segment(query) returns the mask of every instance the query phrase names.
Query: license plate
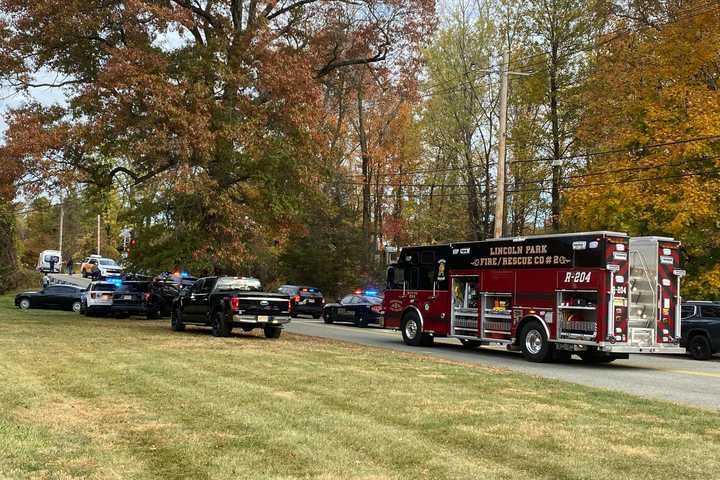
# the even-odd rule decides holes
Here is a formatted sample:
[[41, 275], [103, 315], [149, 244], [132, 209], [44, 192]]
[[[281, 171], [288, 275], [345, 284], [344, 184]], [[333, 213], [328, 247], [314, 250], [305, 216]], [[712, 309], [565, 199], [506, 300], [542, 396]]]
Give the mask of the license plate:
[[270, 320], [269, 319], [269, 316], [265, 315], [258, 315], [257, 320], [257, 321], [261, 322]]
[[124, 295], [123, 298], [125, 300], [131, 300], [132, 298], [132, 296], [130, 295]]
[[110, 295], [106, 295], [108, 294], [102, 296], [102, 298], [106, 300], [108, 300], [112, 298], [112, 296]]
[[308, 299], [307, 302], [310, 303], [315, 303], [315, 299]]

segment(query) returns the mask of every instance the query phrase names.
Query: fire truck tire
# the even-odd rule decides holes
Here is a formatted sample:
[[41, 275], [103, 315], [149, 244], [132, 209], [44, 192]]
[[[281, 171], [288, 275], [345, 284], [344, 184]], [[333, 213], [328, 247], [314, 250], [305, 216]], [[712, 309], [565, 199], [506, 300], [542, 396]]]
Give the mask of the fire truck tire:
[[709, 360], [712, 355], [712, 351], [710, 343], [705, 335], [701, 334], [696, 334], [689, 340], [687, 350], [690, 355], [696, 360]]
[[212, 332], [213, 336], [220, 337], [229, 337], [232, 330], [232, 326], [231, 322], [228, 322], [223, 312], [219, 311], [213, 314], [212, 319]]
[[481, 344], [481, 342], [477, 340], [466, 339], [462, 338], [464, 339], [460, 339], [460, 341], [463, 347], [467, 349], [474, 349], [478, 348]]
[[617, 359], [616, 357], [606, 354], [601, 353], [595, 350], [591, 351], [578, 353], [583, 362], [590, 364], [597, 364], [610, 363]]
[[531, 321], [523, 327], [521, 338], [521, 349], [524, 357], [528, 360], [534, 362], [544, 362], [550, 359], [552, 355], [552, 346], [548, 340], [547, 336], [544, 329], [540, 323], [536, 321]]
[[413, 311], [409, 311], [403, 318], [401, 331], [404, 343], [411, 346], [419, 346], [423, 345], [425, 336], [423, 335], [421, 322], [419, 316]]

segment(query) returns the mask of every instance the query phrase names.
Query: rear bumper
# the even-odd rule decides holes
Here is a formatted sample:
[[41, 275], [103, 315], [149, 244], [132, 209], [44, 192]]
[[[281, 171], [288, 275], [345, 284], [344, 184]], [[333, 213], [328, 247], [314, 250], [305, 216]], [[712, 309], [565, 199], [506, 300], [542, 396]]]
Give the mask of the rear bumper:
[[599, 347], [599, 350], [610, 353], [642, 353], [665, 354], [685, 354], [687, 350], [683, 347], [675, 345], [663, 346], [664, 345], [650, 346], [617, 345], [604, 345]]
[[91, 312], [107, 312], [111, 311], [112, 305], [110, 304], [89, 304], [91, 305], [86, 305], [86, 311]]
[[242, 324], [254, 324], [258, 326], [273, 325], [271, 326], [289, 324], [291, 319], [290, 316], [274, 316], [270, 315], [266, 316], [251, 315], [233, 314], [232, 317], [233, 323]]
[[114, 313], [121, 313], [132, 314], [145, 315], [147, 312], [147, 308], [143, 305], [119, 305], [113, 304], [109, 309]]

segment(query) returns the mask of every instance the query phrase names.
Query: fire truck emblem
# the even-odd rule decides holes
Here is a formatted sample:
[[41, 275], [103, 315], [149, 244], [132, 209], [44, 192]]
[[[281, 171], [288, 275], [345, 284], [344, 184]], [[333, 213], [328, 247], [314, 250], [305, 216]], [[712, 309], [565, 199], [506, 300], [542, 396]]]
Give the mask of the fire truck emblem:
[[477, 267], [480, 266], [480, 259], [474, 259], [470, 264], [473, 266]]
[[445, 274], [445, 266], [446, 262], [444, 259], [440, 259], [438, 263], [438, 269], [437, 280], [439, 281], [443, 281], [446, 279]]

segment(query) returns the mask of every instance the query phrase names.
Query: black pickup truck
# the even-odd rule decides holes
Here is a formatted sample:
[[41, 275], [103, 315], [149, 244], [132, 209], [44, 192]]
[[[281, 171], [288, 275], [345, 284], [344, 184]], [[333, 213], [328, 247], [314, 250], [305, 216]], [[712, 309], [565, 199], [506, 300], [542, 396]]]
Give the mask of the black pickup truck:
[[184, 288], [173, 304], [171, 326], [173, 331], [183, 331], [188, 324], [193, 325], [210, 326], [214, 336], [228, 337], [235, 326], [247, 331], [262, 327], [267, 338], [279, 338], [284, 324], [290, 323], [289, 300], [288, 295], [262, 292], [260, 280], [248, 277], [206, 277], [198, 280], [191, 286]]

